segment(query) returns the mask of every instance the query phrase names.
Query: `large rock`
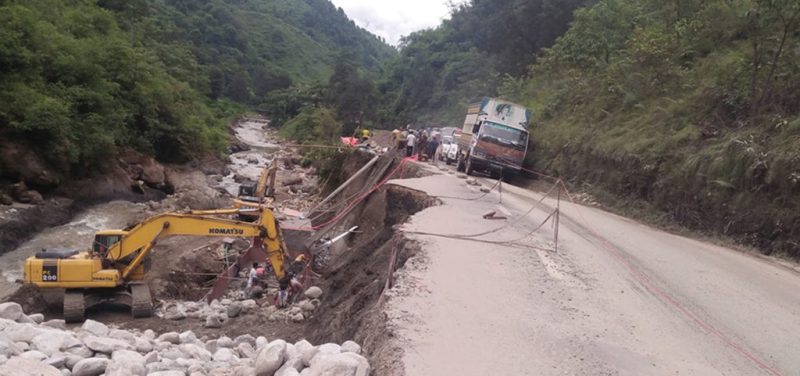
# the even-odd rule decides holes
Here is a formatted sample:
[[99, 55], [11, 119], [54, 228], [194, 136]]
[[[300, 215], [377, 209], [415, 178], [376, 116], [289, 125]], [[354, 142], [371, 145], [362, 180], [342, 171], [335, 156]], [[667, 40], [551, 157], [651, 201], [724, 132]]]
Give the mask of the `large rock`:
[[217, 343], [219, 347], [226, 347], [230, 348], [234, 346], [234, 343], [232, 339], [226, 336], [223, 336], [217, 339]]
[[206, 362], [212, 360], [213, 356], [209, 351], [199, 345], [195, 344], [183, 344], [178, 347], [181, 351], [192, 358], [200, 360]]
[[110, 338], [93, 336], [84, 338], [84, 342], [85, 346], [94, 351], [107, 354], [111, 354], [120, 350], [133, 350], [133, 346], [122, 340]]
[[254, 359], [257, 355], [258, 354], [251, 344], [247, 343], [248, 342], [244, 342], [239, 344], [236, 348], [240, 356], [247, 358]]
[[154, 347], [150, 341], [146, 339], [141, 337], [137, 337], [135, 340], [135, 348], [137, 352], [146, 354], [146, 353], [152, 352]]
[[108, 364], [105, 372], [106, 376], [146, 376], [147, 370], [144, 357], [140, 354], [136, 352], [128, 350], [118, 350], [113, 352], [111, 360]]
[[65, 330], [67, 329], [66, 326], [65, 320], [61, 319], [51, 319], [40, 324], [44, 326], [56, 329]]
[[260, 350], [261, 349], [265, 346], [269, 344], [269, 342], [267, 338], [263, 336], [260, 336], [256, 338], [255, 348]]
[[27, 376], [63, 376], [60, 370], [54, 367], [36, 360], [22, 357], [13, 357], [0, 366], [0, 375]]
[[320, 345], [318, 348], [320, 353], [325, 354], [336, 354], [341, 353], [341, 346], [337, 344], [333, 343], [325, 343], [327, 344]]
[[62, 368], [65, 366], [66, 362], [66, 356], [62, 353], [58, 353], [60, 354], [55, 354], [46, 359], [45, 362], [46, 363], [56, 368]]
[[148, 376], [186, 376], [186, 374], [184, 371], [174, 370], [167, 370], [163, 371], [159, 371], [148, 373]]
[[220, 348], [214, 353], [213, 358], [214, 361], [226, 363], [235, 363], [239, 361], [239, 358], [235, 354], [233, 350], [226, 348]]
[[26, 351], [19, 356], [22, 357], [39, 361], [44, 361], [42, 360], [47, 359], [47, 355], [39, 351], [33, 350], [29, 351]]
[[[65, 367], [72, 370], [81, 360], [88, 359], [84, 357], [79, 355], [71, 354], [66, 354], [65, 357]], [[105, 366], [103, 366], [103, 369], [105, 369]], [[92, 358], [87, 358], [90, 359]]]
[[31, 344], [38, 350], [49, 356], [59, 352], [65, 351], [71, 348], [80, 346], [81, 342], [67, 332], [55, 331], [48, 331], [50, 332], [40, 334], [32, 339]]
[[165, 359], [175, 360], [181, 358], [185, 358], [190, 355], [185, 354], [183, 351], [174, 348], [173, 349], [169, 349], [161, 352], [160, 355], [162, 359], [162, 361]]
[[322, 289], [316, 286], [311, 286], [304, 293], [307, 298], [312, 299], [319, 299], [323, 294], [323, 293]]
[[243, 308], [241, 304], [237, 302], [235, 302], [228, 306], [227, 311], [227, 315], [229, 318], [233, 318], [237, 317], [241, 313], [242, 309]]
[[370, 367], [366, 359], [359, 355], [352, 353], [326, 354], [320, 353], [311, 361], [309, 375], [314, 376], [328, 376], [341, 375], [364, 376], [369, 376]]
[[166, 332], [168, 333], [164, 333], [157, 338], [158, 341], [162, 341], [167, 342], [174, 344], [179, 344], [180, 342], [180, 335], [176, 332]]
[[17, 197], [17, 200], [22, 203], [28, 203], [32, 204], [37, 205], [44, 203], [44, 199], [42, 195], [38, 191], [34, 190], [29, 190], [24, 192]]
[[296, 356], [289, 357], [284, 363], [281, 368], [277, 371], [275, 375], [278, 376], [282, 373], [286, 373], [288, 368], [291, 368], [298, 372], [305, 368], [304, 364], [301, 357], [298, 355], [294, 355]]
[[153, 351], [151, 351], [144, 356], [145, 361], [145, 365], [153, 363], [158, 362], [159, 358], [159, 356], [157, 352]]
[[257, 356], [255, 364], [255, 370], [256, 376], [273, 376], [276, 371], [281, 367], [286, 359], [286, 342], [282, 340], [275, 340], [265, 347]]
[[85, 346], [77, 346], [79, 347], [74, 347], [67, 350], [66, 351], [67, 353], [82, 357], [83, 358], [88, 358], [92, 356], [93, 355], [93, 351], [87, 347]]
[[165, 168], [152, 158], [130, 149], [126, 149], [120, 155], [120, 159], [123, 163], [123, 166], [133, 180], [142, 180], [152, 187], [159, 189], [163, 187], [166, 179]]
[[237, 346], [240, 344], [245, 342], [250, 344], [252, 346], [256, 346], [256, 338], [249, 334], [244, 334], [246, 335], [241, 335], [236, 337], [233, 341], [233, 346]]
[[38, 313], [34, 314], [28, 315], [28, 319], [29, 317], [33, 322], [37, 324], [41, 324], [44, 320], [44, 315], [40, 313]]
[[344, 353], [351, 352], [349, 353], [361, 354], [361, 346], [355, 342], [353, 341], [345, 341], [341, 346], [341, 352]]
[[6, 177], [22, 179], [30, 185], [45, 188], [54, 188], [59, 184], [60, 180], [59, 175], [53, 171], [49, 170], [46, 165], [32, 149], [21, 144], [12, 142], [9, 140], [0, 139], [0, 169]]
[[0, 355], [7, 357], [11, 357], [12, 356], [21, 354], [23, 350], [17, 345], [12, 341], [0, 336]]
[[38, 324], [37, 322], [36, 322], [28, 316], [24, 314], [23, 314], [15, 321], [19, 323]]
[[255, 371], [253, 367], [247, 366], [240, 366], [235, 368], [231, 376], [256, 376]]
[[214, 314], [207, 316], [205, 322], [204, 326], [208, 328], [219, 328], [222, 326], [222, 322], [218, 316]]
[[100, 322], [88, 319], [82, 324], [81, 329], [92, 334], [96, 336], [103, 337], [108, 336], [110, 330], [106, 325]]
[[255, 300], [251, 299], [246, 299], [248, 300], [243, 300], [241, 303], [243, 310], [247, 312], [255, 310], [258, 306]]
[[0, 303], [0, 318], [2, 318], [10, 320], [15, 321], [19, 319], [19, 317], [23, 315], [23, 311], [21, 306], [17, 303], [13, 302], [7, 302], [5, 303]]
[[312, 311], [316, 309], [316, 306], [308, 300], [304, 300], [300, 302], [296, 305], [304, 311]]
[[33, 324], [17, 324], [14, 326], [10, 326], [5, 328], [3, 332], [6, 338], [12, 341], [17, 342], [25, 342], [30, 343], [33, 339], [35, 337], [43, 333], [51, 332], [53, 330], [49, 330], [42, 329]]
[[285, 367], [285, 366], [275, 372], [274, 376], [299, 376], [300, 372], [295, 369], [296, 368], [290, 367]]
[[135, 346], [136, 342], [137, 336], [130, 332], [125, 330], [115, 329], [110, 330], [108, 337], [112, 338], [122, 340], [134, 346]]
[[190, 331], [185, 331], [183, 332], [179, 335], [180, 343], [184, 344], [189, 343], [195, 343], [199, 341], [193, 331], [188, 330]]

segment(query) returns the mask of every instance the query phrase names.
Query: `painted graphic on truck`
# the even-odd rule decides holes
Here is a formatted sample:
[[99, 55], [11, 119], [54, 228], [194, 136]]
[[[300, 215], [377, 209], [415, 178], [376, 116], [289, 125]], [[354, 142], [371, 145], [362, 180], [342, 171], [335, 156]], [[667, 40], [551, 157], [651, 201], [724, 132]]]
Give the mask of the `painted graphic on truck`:
[[491, 97], [486, 97], [482, 99], [480, 106], [480, 114], [486, 116], [486, 120], [502, 124], [507, 124], [515, 127], [519, 127], [526, 130], [531, 116], [531, 111], [508, 102], [504, 102]]

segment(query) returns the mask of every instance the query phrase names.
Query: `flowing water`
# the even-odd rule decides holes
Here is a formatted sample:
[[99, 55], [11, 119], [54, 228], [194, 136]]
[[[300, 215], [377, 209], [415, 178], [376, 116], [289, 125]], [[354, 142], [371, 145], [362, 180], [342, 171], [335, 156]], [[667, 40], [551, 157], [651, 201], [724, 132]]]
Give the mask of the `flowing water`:
[[[61, 248], [84, 249], [90, 245], [97, 230], [123, 228], [145, 216], [148, 209], [148, 204], [123, 201], [112, 201], [90, 207], [76, 215], [71, 222], [44, 230], [15, 249], [0, 255], [0, 298], [13, 294], [21, 285], [15, 281], [23, 279], [23, 265], [25, 259], [46, 248]], [[238, 184], [234, 180], [234, 174], [239, 174], [253, 180], [257, 180], [262, 168], [271, 160], [267, 157], [279, 147], [275, 144], [269, 141], [262, 129], [264, 122], [243, 122], [236, 127], [236, 137], [251, 146], [252, 150], [231, 154], [230, 174], [218, 183], [234, 196], [238, 190]], [[251, 160], [258, 163], [250, 163]]]
[[231, 171], [229, 175], [225, 176], [219, 184], [229, 193], [235, 197], [238, 193], [239, 184], [233, 179], [236, 174], [243, 176], [251, 180], [256, 181], [260, 175], [264, 167], [268, 165], [271, 161], [272, 154], [280, 148], [277, 144], [269, 140], [263, 129], [266, 123], [256, 122], [242, 122], [235, 129], [237, 138], [250, 146], [252, 150], [235, 153], [230, 156], [229, 170]]

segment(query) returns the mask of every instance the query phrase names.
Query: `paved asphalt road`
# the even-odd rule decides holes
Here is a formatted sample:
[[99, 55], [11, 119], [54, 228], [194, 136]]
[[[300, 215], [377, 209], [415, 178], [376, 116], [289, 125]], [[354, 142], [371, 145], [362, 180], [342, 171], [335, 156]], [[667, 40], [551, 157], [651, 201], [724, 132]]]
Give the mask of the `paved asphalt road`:
[[[398, 329], [398, 340], [406, 350], [402, 359], [408, 376], [425, 375], [800, 375], [800, 275], [775, 263], [729, 249], [667, 233], [603, 211], [561, 201], [558, 252], [554, 248], [551, 222], [528, 236], [558, 204], [551, 197], [536, 205], [542, 194], [504, 185], [502, 200], [496, 190], [486, 195], [453, 174], [434, 169], [439, 175], [392, 182], [439, 197], [442, 203], [416, 214], [402, 229], [421, 243], [424, 251], [401, 272], [387, 312]], [[490, 209], [510, 220], [486, 220], [481, 216]], [[500, 228], [489, 234], [462, 239], [451, 235], [474, 234]], [[485, 188], [494, 185], [493, 179], [478, 179]]]

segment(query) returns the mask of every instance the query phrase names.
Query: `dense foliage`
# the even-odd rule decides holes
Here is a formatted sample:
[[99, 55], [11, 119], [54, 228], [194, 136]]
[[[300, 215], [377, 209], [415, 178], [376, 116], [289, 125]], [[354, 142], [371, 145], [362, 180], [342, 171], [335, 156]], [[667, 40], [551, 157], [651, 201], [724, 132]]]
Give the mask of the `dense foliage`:
[[400, 57], [391, 63], [379, 87], [383, 96], [383, 118], [389, 126], [407, 122], [459, 125], [468, 100], [486, 95], [498, 95], [531, 107], [535, 114], [528, 165], [568, 177], [609, 198], [603, 201], [648, 206], [659, 210], [666, 218], [698, 229], [733, 235], [766, 251], [776, 251], [800, 257], [800, 225], [796, 214], [800, 209], [800, 1], [794, 0], [686, 0], [508, 1], [474, 0], [454, 9], [452, 19], [435, 29], [413, 33], [402, 42]]
[[297, 141], [309, 141], [338, 142], [338, 136], [352, 134], [358, 128], [363, 126], [373, 128], [377, 126], [377, 108], [380, 98], [370, 75], [364, 72], [348, 56], [341, 56], [334, 68], [334, 70], [327, 83], [314, 85], [296, 85], [292, 87], [271, 92], [258, 108], [271, 117], [271, 125], [278, 127], [293, 127], [295, 117], [305, 117], [309, 111], [317, 110], [327, 113], [336, 118], [338, 133], [320, 132], [312, 134], [325, 137], [309, 138], [309, 134], [292, 130], [284, 133]]
[[528, 77], [506, 88], [505, 95], [534, 107], [539, 115], [533, 134], [535, 150], [531, 162], [541, 168], [549, 168], [585, 182], [596, 183], [622, 196], [642, 199], [665, 211], [670, 217], [695, 228], [737, 235], [765, 250], [800, 256], [800, 245], [791, 240], [800, 234], [796, 213], [800, 208], [800, 63], [800, 2], [789, 0], [733, 0], [660, 2], [651, 0], [601, 0], [596, 6], [578, 11], [571, 29], [531, 69]]
[[463, 120], [463, 112], [470, 101], [485, 95], [493, 95], [508, 79], [525, 74], [528, 66], [536, 61], [538, 52], [543, 48], [551, 46], [557, 38], [567, 30], [574, 9], [590, 2], [585, 0], [474, 0], [452, 8], [451, 18], [435, 29], [413, 33], [402, 40], [400, 57], [391, 63], [379, 88], [385, 94], [382, 117], [383, 124], [419, 123], [458, 124]]
[[364, 71], [378, 74], [382, 61], [394, 55], [395, 51], [376, 37], [359, 28], [327, 0], [122, 0], [26, 1], [0, 0], [0, 138], [27, 145], [64, 172], [84, 173], [99, 168], [122, 147], [133, 147], [167, 161], [180, 161], [203, 152], [221, 150], [225, 144], [227, 119], [243, 111], [244, 106], [260, 103], [271, 92], [290, 87], [294, 84], [315, 85], [328, 79], [340, 55], [347, 55]]

